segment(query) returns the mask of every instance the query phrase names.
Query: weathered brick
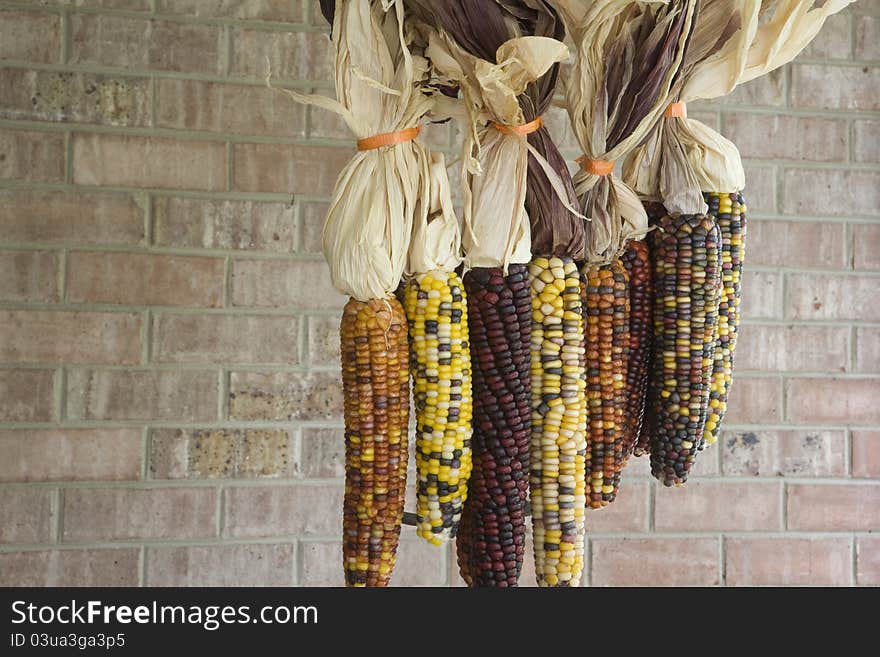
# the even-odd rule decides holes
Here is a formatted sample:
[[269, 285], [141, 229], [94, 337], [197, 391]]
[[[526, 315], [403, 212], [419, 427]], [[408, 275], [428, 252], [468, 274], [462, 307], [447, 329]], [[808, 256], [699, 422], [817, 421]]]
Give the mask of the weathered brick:
[[852, 473], [854, 477], [880, 478], [880, 431], [859, 430], [852, 432]]
[[340, 339], [339, 335], [340, 317], [334, 316], [311, 316], [308, 320], [308, 357], [310, 365], [331, 366], [339, 367], [341, 356]]
[[234, 189], [238, 191], [301, 194], [330, 196], [337, 178], [342, 168], [350, 159], [353, 153], [350, 148], [263, 143], [239, 143], [234, 145], [233, 156], [233, 175]]
[[876, 60], [880, 59], [880, 20], [875, 16], [860, 16], [856, 18], [855, 51], [855, 55], [857, 59], [870, 60]]
[[730, 392], [727, 413], [725, 417], [725, 425], [771, 423], [780, 419], [782, 405], [780, 381], [776, 378], [752, 378], [744, 376], [737, 376]]
[[53, 419], [53, 399], [54, 371], [43, 369], [0, 369], [0, 421], [11, 422], [47, 422]]
[[155, 197], [153, 203], [154, 243], [159, 246], [190, 248], [256, 250], [279, 252], [289, 252], [293, 250], [295, 228], [293, 207], [288, 203], [161, 197]]
[[303, 261], [267, 259], [248, 260], [238, 259], [233, 262], [231, 303], [235, 306], [270, 307], [292, 307], [298, 310], [309, 309], [316, 310], [341, 308], [347, 298], [333, 288], [328, 265], [322, 261]]
[[193, 539], [214, 537], [216, 533], [216, 515], [217, 491], [212, 488], [198, 488], [102, 489], [98, 488], [68, 489], [64, 493], [62, 540], [66, 542], [147, 539]]
[[852, 53], [851, 40], [851, 17], [847, 12], [830, 16], [826, 19], [825, 23], [817, 35], [802, 52], [802, 57], [807, 58], [824, 60], [835, 59], [849, 59]]
[[0, 543], [11, 544], [45, 543], [51, 541], [52, 505], [51, 498], [54, 491], [38, 488], [18, 488], [14, 489], [0, 489]]
[[273, 77], [285, 80], [310, 80], [329, 81], [332, 77], [333, 63], [332, 46], [327, 34], [320, 32], [294, 32], [266, 31], [244, 28], [233, 28], [231, 34], [233, 54], [230, 74], [263, 79], [267, 72], [267, 59]]
[[323, 227], [329, 208], [329, 203], [313, 202], [305, 202], [300, 204], [300, 222], [301, 226], [300, 241], [300, 250], [305, 253], [310, 253], [317, 254], [322, 253], [322, 243]]
[[158, 429], [151, 433], [150, 468], [152, 477], [158, 479], [196, 479], [282, 477], [292, 476], [298, 470], [290, 433], [283, 429]]
[[853, 240], [853, 265], [855, 269], [860, 270], [880, 271], [880, 251], [877, 247], [880, 242], [880, 225], [868, 224], [856, 224], [852, 226]]
[[100, 244], [140, 244], [144, 237], [143, 210], [132, 196], [124, 194], [86, 192], [6, 189], [0, 191], [0, 239], [9, 242], [68, 242]]
[[740, 328], [736, 354], [736, 365], [739, 370], [756, 370], [770, 372], [793, 371], [812, 371], [841, 372], [846, 371], [849, 359], [849, 327], [757, 325], [752, 324]]
[[880, 483], [866, 485], [844, 484], [813, 485], [799, 484], [790, 484], [788, 488], [787, 506], [788, 529], [810, 531], [875, 531], [880, 529]]
[[847, 157], [847, 142], [848, 126], [845, 120], [809, 117], [734, 113], [725, 115], [725, 135], [735, 143], [742, 156], [748, 158], [808, 160], [813, 161], [845, 161]]
[[783, 213], [791, 215], [830, 216], [880, 216], [880, 173], [868, 171], [856, 171], [841, 169], [808, 170], [804, 169], [789, 169], [784, 172]]
[[160, 371], [138, 370], [121, 371], [85, 370], [76, 369], [69, 372], [67, 379], [67, 416], [73, 420], [163, 420], [185, 422], [214, 421], [217, 415], [217, 374], [211, 371]]
[[727, 105], [736, 107], [745, 105], [760, 106], [785, 106], [786, 97], [785, 68], [779, 68], [738, 87], [722, 101]]
[[183, 363], [262, 363], [295, 364], [299, 361], [298, 352], [299, 319], [295, 317], [226, 315], [161, 314], [155, 317], [153, 328], [154, 341], [153, 358], [158, 362]]
[[[773, 214], [777, 212], [776, 167], [772, 166], [760, 166], [748, 164], [744, 165], [746, 186], [743, 191], [749, 215], [759, 214]], [[748, 226], [750, 231], [754, 222]], [[750, 239], [749, 244], [753, 244]]]
[[172, 189], [223, 190], [226, 184], [226, 147], [222, 142], [210, 141], [175, 140], [166, 138], [84, 133], [75, 133], [73, 137], [73, 178], [75, 183], [86, 185], [108, 185], [138, 187], [158, 187]]
[[226, 545], [179, 547], [151, 547], [147, 549], [146, 564], [146, 585], [164, 587], [197, 586], [230, 587], [252, 586], [257, 587], [289, 586], [293, 585], [293, 576], [295, 564], [295, 547], [290, 544], [260, 544], [256, 545]]
[[715, 538], [621, 538], [617, 539], [596, 539], [591, 541], [592, 561], [591, 584], [595, 586], [712, 586], [720, 584], [719, 541]]
[[648, 508], [649, 482], [645, 481], [639, 482], [629, 480], [622, 485], [619, 493], [614, 503], [607, 508], [595, 513], [588, 513], [587, 524], [590, 534], [599, 533], [641, 533], [649, 530], [649, 512]]
[[752, 319], [781, 318], [782, 314], [783, 300], [782, 275], [777, 272], [756, 271], [747, 267], [743, 274], [742, 293], [742, 308], [743, 318]]
[[100, 8], [123, 9], [130, 11], [149, 11], [151, 8], [151, 0], [54, 0], [58, 4], [74, 4], [79, 7]]
[[122, 253], [90, 252], [72, 252], [68, 260], [68, 297], [71, 302], [140, 305], [219, 307], [223, 303], [224, 263], [221, 258]]
[[266, 135], [286, 137], [305, 136], [304, 107], [278, 91], [264, 86], [224, 84], [191, 80], [162, 79], [157, 81], [157, 126], [162, 127], [251, 135]]
[[45, 12], [5, 9], [0, 11], [0, 59], [8, 59], [24, 61], [31, 63], [57, 63], [61, 56], [61, 21], [59, 15]]
[[874, 328], [856, 328], [856, 335], [855, 371], [859, 372], [875, 374], [880, 372], [880, 329]]
[[[391, 587], [445, 586], [445, 552], [422, 540], [402, 538], [391, 582]], [[340, 587], [344, 585], [344, 572], [342, 566], [342, 551], [340, 542], [309, 542], [302, 543], [302, 561], [299, 582], [300, 586], [329, 586]], [[527, 552], [527, 560], [532, 555]]]
[[0, 554], [0, 580], [7, 586], [34, 587], [118, 587], [122, 586], [131, 587], [138, 585], [138, 549], [92, 549], [48, 550], [4, 553]]
[[149, 101], [149, 81], [145, 78], [124, 77], [74, 72], [39, 71], [23, 69], [3, 68], [0, 72], [0, 117], [8, 119], [87, 123], [105, 125], [136, 126], [147, 126], [151, 124]]
[[55, 302], [59, 300], [59, 257], [57, 253], [42, 251], [14, 251], [12, 252], [0, 252], [0, 300], [24, 302]]
[[25, 180], [39, 182], [60, 182], [64, 180], [64, 168], [65, 156], [63, 134], [58, 132], [40, 132], [0, 128], [0, 178]]
[[848, 537], [829, 537], [825, 538], [728, 538], [725, 543], [726, 583], [732, 586], [848, 586], [852, 584], [852, 539]]
[[342, 486], [322, 486], [300, 485], [296, 486], [237, 486], [224, 489], [224, 537], [233, 538], [298, 535], [303, 536], [323, 536], [334, 535], [339, 529], [339, 519], [342, 506]]
[[728, 476], [784, 476], [795, 477], [812, 476], [829, 477], [846, 475], [846, 441], [844, 431], [785, 430], [759, 430], [742, 432], [725, 432], [722, 439], [722, 453], [723, 473]]
[[139, 362], [141, 353], [140, 327], [141, 319], [136, 313], [98, 313], [82, 312], [21, 310], [17, 311], [0, 311], [0, 358], [13, 362], [83, 363], [130, 364]]
[[749, 481], [741, 483], [722, 483], [706, 479], [689, 481], [686, 487], [668, 488], [657, 487], [655, 493], [655, 528], [660, 531], [771, 531], [781, 529], [782, 521], [780, 502], [783, 487], [778, 483], [760, 483]]
[[880, 424], [880, 411], [874, 401], [880, 389], [880, 379], [843, 379], [830, 377], [816, 378], [792, 379], [788, 381], [786, 397], [787, 418], [790, 422], [817, 424]]
[[749, 265], [781, 267], [844, 268], [844, 225], [840, 223], [796, 221], [756, 220], [748, 223], [747, 259]]
[[337, 420], [342, 418], [343, 397], [340, 376], [335, 372], [285, 373], [232, 372], [230, 381], [229, 417], [238, 420], [264, 420], [275, 421], [298, 420]]
[[869, 163], [880, 163], [880, 121], [870, 120], [858, 120], [853, 122], [853, 154], [856, 162]]
[[0, 481], [8, 482], [108, 480], [139, 480], [141, 467], [141, 431], [136, 428], [117, 429], [46, 429], [0, 430], [0, 452], [5, 456], [0, 462]]
[[153, 69], [167, 71], [184, 71], [190, 73], [218, 74], [223, 72], [223, 59], [221, 55], [222, 31], [217, 26], [175, 22], [164, 20], [93, 14], [73, 14], [70, 18], [70, 63], [134, 69]]
[[188, 15], [211, 17], [223, 17], [252, 20], [278, 21], [285, 22], [298, 22], [302, 20], [303, 9], [300, 3], [287, 0], [216, 0], [207, 4], [201, 0], [159, 0], [157, 9], [160, 13]]
[[302, 476], [306, 478], [340, 478], [344, 476], [345, 455], [345, 442], [343, 429], [330, 429], [304, 428], [301, 446], [302, 458]]
[[795, 319], [828, 320], [841, 320], [850, 319], [866, 321], [880, 321], [880, 307], [866, 301], [876, 298], [880, 290], [880, 276], [852, 276], [836, 274], [791, 274], [787, 276], [788, 288], [788, 297], [786, 307], [786, 316]]
[[791, 94], [793, 106], [801, 108], [832, 109], [863, 111], [875, 111], [880, 109], [880, 68], [871, 67], [794, 64], [792, 68], [792, 89]]
[[857, 581], [859, 585], [868, 586], [880, 586], [880, 537], [876, 536], [860, 536], [857, 540]]

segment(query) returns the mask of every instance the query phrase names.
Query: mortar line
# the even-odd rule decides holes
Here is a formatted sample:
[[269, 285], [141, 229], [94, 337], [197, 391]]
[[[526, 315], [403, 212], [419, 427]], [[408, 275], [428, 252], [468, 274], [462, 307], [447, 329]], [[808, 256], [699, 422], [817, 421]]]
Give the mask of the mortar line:
[[54, 519], [51, 542], [54, 546], [62, 543], [63, 533], [63, 524], [64, 520], [63, 515], [64, 500], [63, 489], [60, 487], [56, 487], [52, 495], [52, 502], [51, 502]]
[[71, 39], [72, 35], [71, 30], [71, 22], [69, 8], [63, 8], [60, 15], [61, 21], [61, 63], [65, 65], [70, 62], [71, 49]]
[[226, 179], [225, 183], [227, 192], [233, 192], [235, 187], [234, 184], [234, 159], [235, 157], [233, 143], [227, 140], [225, 145], [226, 167]]
[[149, 481], [151, 469], [150, 465], [151, 461], [152, 441], [152, 436], [148, 425], [144, 425], [141, 438], [142, 442], [141, 448], [142, 458], [140, 477], [141, 481]]
[[223, 77], [227, 77], [231, 74], [233, 60], [232, 49], [232, 31], [233, 27], [228, 24], [223, 26], [222, 32], [220, 52], [221, 64], [221, 70]]
[[63, 132], [64, 164], [64, 179], [66, 184], [73, 184], [73, 147], [72, 143], [73, 139], [72, 135], [72, 131], [67, 130]]
[[228, 401], [230, 387], [229, 382], [229, 372], [222, 367], [219, 372], [218, 395], [218, 406], [217, 410], [220, 421], [228, 421], [228, 416], [227, 399]]
[[781, 509], [780, 509], [782, 524], [782, 532], [789, 532], [790, 530], [788, 519], [788, 514], [789, 482], [784, 480], [782, 483], [782, 490], [780, 498]]
[[141, 320], [141, 324], [140, 337], [142, 341], [141, 360], [141, 366], [145, 367], [149, 365], [152, 357], [152, 348], [153, 326], [154, 316], [151, 310], [147, 309], [142, 313]]
[[858, 343], [857, 328], [850, 325], [847, 337], [849, 342], [848, 347], [848, 371], [852, 373], [856, 372]]
[[850, 575], [851, 577], [851, 586], [857, 586], [861, 585], [858, 575], [858, 549], [857, 547], [858, 539], [854, 533], [853, 535], [850, 549], [851, 571]]
[[58, 367], [53, 372], [53, 381], [52, 404], [51, 420], [54, 422], [61, 422], [63, 419], [63, 405], [64, 401], [63, 396], [64, 380], [64, 367]]
[[140, 545], [138, 551], [138, 562], [137, 566], [138, 572], [138, 587], [143, 587], [146, 585], [147, 577], [146, 545]]
[[718, 533], [719, 549], [719, 586], [723, 587], [727, 586], [726, 552], [726, 536], [722, 533]]
[[68, 375], [66, 367], [60, 367], [57, 372], [58, 385], [57, 412], [57, 422], [62, 424], [65, 420], [67, 415], [67, 381]]
[[57, 252], [58, 258], [58, 268], [57, 281], [59, 294], [58, 295], [59, 300], [62, 304], [66, 302], [68, 297], [67, 286], [67, 271], [69, 252], [67, 248], [62, 248]]

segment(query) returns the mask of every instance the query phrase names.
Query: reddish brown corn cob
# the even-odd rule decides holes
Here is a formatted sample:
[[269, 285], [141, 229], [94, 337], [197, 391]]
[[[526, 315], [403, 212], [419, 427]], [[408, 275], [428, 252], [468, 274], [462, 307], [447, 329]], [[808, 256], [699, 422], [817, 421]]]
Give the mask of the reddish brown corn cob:
[[627, 273], [619, 258], [606, 265], [586, 265], [582, 273], [585, 280], [584, 295], [588, 425], [586, 459], [587, 507], [600, 508], [609, 504], [615, 499], [624, 458], [623, 425], [626, 399], [627, 358], [629, 347], [629, 294]]
[[394, 566], [404, 506], [408, 444], [409, 388], [407, 325], [403, 309], [395, 297], [365, 302], [350, 299], [344, 308], [340, 331], [341, 342], [346, 452], [343, 521], [343, 557], [347, 586], [387, 586]]
[[721, 289], [721, 257], [720, 232], [713, 217], [704, 215], [680, 215], [661, 219], [659, 229], [651, 232], [654, 261], [655, 304], [654, 311], [655, 343], [651, 390], [654, 415], [651, 431], [651, 466], [653, 475], [665, 485], [679, 485], [685, 482], [703, 436], [708, 409]]
[[626, 458], [633, 453], [642, 434], [642, 427], [645, 411], [652, 349], [653, 329], [653, 276], [649, 250], [646, 241], [629, 241], [622, 258], [629, 277], [630, 303], [630, 343], [626, 383], [627, 397], [624, 416], [624, 453]]
[[710, 214], [715, 216], [721, 234], [722, 274], [722, 294], [719, 308], [718, 337], [715, 348], [709, 410], [701, 448], [706, 444], [715, 444], [721, 428], [721, 422], [726, 412], [728, 396], [732, 382], [735, 349], [739, 324], [742, 287], [742, 272], [745, 252], [746, 222], [745, 206], [741, 193], [725, 194], [710, 193], [705, 195]]
[[473, 469], [458, 535], [458, 554], [462, 575], [471, 586], [516, 586], [522, 566], [526, 533], [526, 511], [528, 492], [530, 425], [530, 353], [531, 301], [526, 264], [512, 264], [506, 277], [500, 268], [477, 268], [468, 272], [464, 279], [468, 300], [473, 378]]

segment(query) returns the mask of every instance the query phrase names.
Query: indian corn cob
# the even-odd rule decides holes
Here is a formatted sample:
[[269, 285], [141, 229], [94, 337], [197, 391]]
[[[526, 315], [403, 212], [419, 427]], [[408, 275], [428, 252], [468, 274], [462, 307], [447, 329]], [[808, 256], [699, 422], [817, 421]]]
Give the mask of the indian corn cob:
[[343, 521], [343, 554], [346, 582], [350, 586], [387, 586], [395, 561], [403, 511], [408, 448], [409, 384], [407, 330], [403, 308], [392, 295], [385, 299], [375, 299], [366, 302], [350, 299], [344, 309], [340, 327], [346, 449]]
[[409, 329], [414, 402], [416, 414], [417, 534], [435, 544], [456, 535], [463, 505], [467, 495], [467, 483], [471, 470], [471, 431], [472, 400], [467, 305], [463, 284], [456, 273], [436, 270], [413, 277], [405, 287], [405, 307]]
[[501, 268], [474, 268], [464, 276], [469, 313], [474, 397], [473, 470], [458, 539], [458, 555], [463, 578], [473, 586], [516, 586], [521, 571], [525, 544], [528, 489], [530, 423], [530, 355], [531, 305], [527, 266], [523, 264], [511, 264], [506, 277]]
[[594, 509], [603, 507], [614, 501], [624, 460], [624, 417], [627, 393], [626, 389], [630, 305], [627, 273], [620, 259], [616, 258], [608, 264], [587, 264], [582, 272], [585, 282], [584, 294], [586, 374], [587, 380], [586, 394], [588, 419], [586, 461], [586, 472], [588, 491], [587, 505]]
[[653, 245], [655, 298], [654, 314], [655, 344], [651, 387], [653, 412], [650, 453], [652, 474], [665, 485], [684, 484], [703, 436], [708, 411], [721, 291], [721, 258], [720, 231], [713, 217], [706, 215], [674, 215], [661, 218], [658, 229], [649, 234]]
[[586, 424], [584, 325], [578, 268], [571, 258], [537, 257], [529, 265], [532, 298], [531, 367], [532, 429], [530, 471], [531, 506], [537, 583], [546, 586], [579, 586], [584, 564], [584, 544]]

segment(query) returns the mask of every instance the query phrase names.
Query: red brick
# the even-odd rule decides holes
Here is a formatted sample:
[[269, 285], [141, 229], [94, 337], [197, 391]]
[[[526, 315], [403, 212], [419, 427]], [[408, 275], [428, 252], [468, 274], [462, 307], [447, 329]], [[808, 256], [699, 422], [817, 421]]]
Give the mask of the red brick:
[[777, 483], [760, 483], [749, 481], [741, 483], [725, 483], [708, 480], [694, 480], [679, 488], [667, 488], [657, 487], [655, 497], [655, 526], [658, 531], [771, 531], [781, 529], [782, 521], [780, 505], [781, 485]]
[[140, 478], [142, 445], [141, 430], [136, 428], [117, 429], [46, 429], [0, 430], [0, 453], [5, 454], [0, 464], [0, 481], [7, 482], [116, 480], [136, 480]]
[[795, 107], [803, 108], [853, 110], [858, 111], [875, 111], [880, 109], [880, 68], [856, 66], [842, 66], [797, 64], [792, 67], [792, 102]]
[[344, 459], [345, 447], [344, 432], [342, 428], [334, 429], [304, 428], [301, 447], [302, 457], [302, 476], [306, 478], [342, 478], [344, 474], [345, 457]]
[[853, 122], [853, 130], [854, 144], [853, 146], [854, 158], [856, 162], [872, 163], [880, 163], [880, 121], [872, 120], [857, 120]]
[[880, 271], [880, 235], [880, 225], [866, 224], [856, 224], [852, 226], [853, 238], [853, 265], [855, 269], [860, 270]]
[[797, 116], [744, 114], [727, 114], [725, 118], [725, 135], [735, 143], [744, 158], [808, 160], [813, 161], [843, 161], [847, 159], [848, 124], [844, 120]]
[[873, 431], [861, 430], [852, 432], [852, 473], [854, 477], [880, 478], [880, 431]]
[[225, 133], [287, 137], [305, 136], [304, 107], [276, 90], [264, 86], [223, 84], [190, 80], [162, 79], [157, 81], [157, 125], [161, 127], [198, 130]]
[[344, 165], [351, 159], [353, 151], [348, 148], [262, 143], [240, 143], [234, 145], [233, 166], [234, 189], [238, 191], [320, 195], [329, 196], [332, 192], [337, 178]]
[[847, 319], [867, 321], [880, 321], [880, 307], [867, 301], [877, 297], [880, 292], [880, 276], [861, 276], [834, 274], [789, 274], [788, 282], [787, 316], [796, 319], [825, 320], [842, 320]]
[[329, 208], [329, 203], [309, 202], [300, 204], [300, 221], [301, 225], [300, 244], [300, 250], [305, 253], [309, 253], [318, 254], [322, 253], [322, 242], [323, 228]]
[[302, 8], [298, 2], [291, 2], [287, 0], [218, 0], [210, 3], [206, 3], [200, 0], [159, 0], [157, 9], [159, 13], [215, 17], [223, 17], [252, 20], [278, 21], [285, 22], [298, 22], [302, 20]]
[[872, 536], [873, 537], [863, 536], [857, 538], [857, 581], [859, 585], [868, 586], [880, 586], [880, 537]]
[[308, 321], [308, 358], [311, 365], [331, 366], [338, 367], [341, 358], [339, 330], [341, 317], [335, 315], [328, 316], [309, 316]]
[[643, 539], [622, 538], [618, 539], [598, 539], [591, 541], [592, 557], [591, 585], [596, 586], [712, 586], [720, 584], [719, 541], [715, 538], [647, 538]]
[[731, 389], [725, 423], [728, 426], [736, 424], [751, 424], [772, 423], [780, 419], [782, 406], [780, 381], [776, 378], [751, 378], [743, 376], [737, 376]]
[[25, 61], [32, 63], [57, 63], [61, 55], [61, 20], [58, 14], [35, 11], [4, 10], [0, 10], [0, 59], [7, 59]]
[[[777, 175], [775, 166], [759, 166], [747, 164], [744, 166], [746, 186], [743, 192], [747, 205], [749, 215], [762, 214], [775, 214], [777, 210], [777, 187], [776, 183]], [[753, 223], [749, 223], [749, 231], [751, 232]], [[750, 238], [749, 243], [750, 247], [754, 244]], [[748, 256], [751, 260], [751, 252]]]
[[859, 372], [874, 374], [880, 373], [880, 329], [874, 328], [856, 328], [856, 339], [855, 370]]
[[830, 377], [817, 378], [792, 379], [788, 381], [786, 398], [787, 418], [790, 422], [817, 424], [880, 424], [880, 411], [874, 401], [880, 389], [880, 379], [843, 379]]
[[158, 362], [185, 363], [257, 363], [298, 364], [298, 352], [299, 319], [295, 317], [173, 314], [160, 314], [154, 319], [154, 359]]
[[252, 260], [234, 260], [232, 276], [232, 305], [237, 306], [266, 307], [290, 307], [298, 310], [309, 309], [315, 310], [338, 309], [344, 305], [346, 298], [332, 286], [328, 265], [322, 261], [303, 261], [266, 259]]
[[78, 363], [132, 364], [139, 362], [141, 356], [140, 315], [133, 313], [100, 313], [57, 311], [23, 311], [0, 311], [0, 358], [13, 362]]
[[797, 169], [787, 169], [784, 174], [783, 213], [790, 215], [829, 216], [866, 216], [875, 217], [880, 215], [880, 173], [869, 171], [856, 171], [841, 169], [823, 169], [819, 170]]
[[62, 540], [66, 542], [147, 539], [192, 539], [213, 537], [216, 533], [216, 515], [217, 491], [212, 488], [199, 488], [101, 489], [69, 489], [64, 492], [64, 504]]
[[782, 282], [782, 275], [777, 272], [765, 272], [746, 268], [743, 275], [742, 294], [742, 309], [743, 317], [750, 319], [782, 318], [782, 297], [783, 293]]
[[86, 185], [108, 185], [151, 188], [156, 187], [172, 189], [223, 190], [226, 185], [226, 146], [220, 141], [175, 140], [156, 137], [144, 137], [123, 135], [75, 133], [73, 137], [73, 179], [75, 183]]
[[0, 189], [0, 240], [11, 242], [73, 242], [83, 244], [137, 244], [142, 242], [144, 237], [143, 210], [132, 196], [124, 194], [63, 191]]
[[786, 97], [785, 68], [779, 68], [769, 73], [737, 87], [731, 94], [722, 100], [726, 105], [738, 108], [744, 105], [749, 106], [782, 106], [786, 104]]
[[846, 12], [828, 17], [818, 34], [802, 52], [802, 57], [822, 60], [837, 59], [849, 59], [852, 53], [851, 42], [851, 16]]
[[844, 242], [845, 226], [841, 223], [796, 221], [755, 220], [748, 223], [747, 261], [749, 266], [830, 268], [835, 269], [844, 269]]
[[270, 536], [325, 536], [334, 535], [339, 531], [342, 503], [342, 486], [321, 486], [301, 485], [297, 486], [228, 487], [224, 491], [224, 537], [235, 538]]
[[856, 28], [855, 55], [857, 59], [870, 60], [876, 60], [880, 59], [880, 20], [875, 16], [858, 16], [856, 24]]
[[51, 499], [54, 491], [37, 488], [31, 489], [18, 488], [14, 489], [0, 489], [0, 544], [25, 544], [50, 542], [52, 534], [51, 526], [53, 513]]
[[339, 420], [342, 416], [343, 401], [340, 375], [334, 372], [286, 373], [231, 372], [230, 384], [229, 417], [236, 420], [264, 420], [275, 421], [298, 420]]
[[149, 69], [195, 73], [218, 74], [223, 72], [222, 41], [222, 31], [218, 26], [175, 22], [163, 20], [92, 14], [73, 14], [70, 18], [70, 63], [102, 66], [118, 68]]
[[231, 74], [236, 75], [263, 79], [267, 73], [267, 57], [273, 78], [284, 80], [313, 80], [328, 81], [332, 79], [333, 63], [332, 45], [326, 33], [312, 32], [294, 32], [264, 31], [245, 28], [232, 28], [231, 35], [233, 52], [232, 57]]
[[34, 587], [72, 587], [76, 586], [107, 587], [138, 586], [138, 549], [69, 549], [4, 553], [0, 554], [0, 580], [7, 586]]
[[73, 420], [164, 420], [182, 422], [214, 421], [217, 415], [217, 375], [214, 371], [84, 370], [75, 369], [69, 372], [67, 380], [67, 416]]
[[151, 547], [147, 549], [146, 564], [146, 585], [164, 587], [190, 587], [194, 586], [233, 587], [250, 586], [259, 587], [292, 586], [295, 563], [295, 550], [292, 544], [260, 544], [256, 545], [228, 545], [177, 547]]
[[790, 484], [788, 488], [788, 529], [810, 531], [875, 531], [880, 529], [880, 483], [864, 485], [847, 484], [815, 485]]
[[848, 586], [852, 584], [852, 539], [848, 537], [831, 537], [825, 538], [728, 538], [725, 544], [726, 560], [726, 584], [733, 586]]
[[219, 307], [223, 304], [224, 263], [221, 258], [122, 253], [90, 252], [72, 252], [68, 260], [68, 299], [75, 303], [93, 303], [139, 305]]
[[736, 365], [739, 370], [756, 370], [770, 372], [803, 371], [846, 372], [849, 359], [849, 327], [757, 325], [741, 326], [736, 353]]
[[0, 128], [0, 179], [19, 179], [38, 182], [62, 182], [64, 178], [64, 169], [65, 155], [63, 134], [59, 132], [38, 132]]
[[591, 535], [597, 533], [640, 533], [648, 531], [649, 525], [648, 499], [649, 495], [649, 485], [647, 481], [640, 482], [625, 480], [621, 487], [617, 498], [613, 504], [604, 509], [587, 511], [586, 520], [587, 531]]
[[846, 476], [846, 439], [843, 431], [783, 430], [760, 430], [756, 431], [724, 433], [722, 440], [723, 473], [728, 476], [787, 476], [792, 477], [815, 476]]
[[0, 300], [23, 302], [55, 302], [59, 300], [59, 257], [56, 253], [41, 251], [15, 251], [13, 252], [0, 252]]
[[47, 422], [53, 420], [53, 399], [54, 371], [45, 369], [0, 369], [0, 421], [11, 422]]

